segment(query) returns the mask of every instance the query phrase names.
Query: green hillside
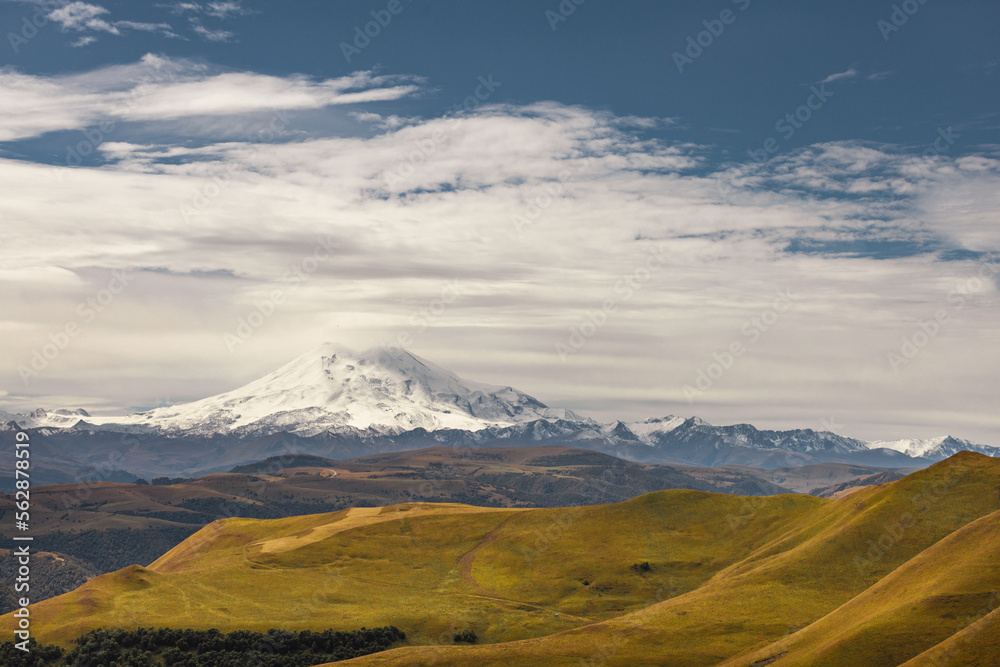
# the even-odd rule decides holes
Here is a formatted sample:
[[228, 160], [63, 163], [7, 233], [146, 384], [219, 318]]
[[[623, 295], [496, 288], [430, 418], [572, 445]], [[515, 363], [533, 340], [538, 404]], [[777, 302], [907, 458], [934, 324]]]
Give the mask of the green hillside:
[[[863, 490], [840, 500], [824, 503], [769, 534], [771, 540], [746, 558], [720, 572], [694, 591], [621, 617], [544, 638], [495, 646], [406, 648], [367, 657], [349, 664], [379, 665], [412, 664], [527, 665], [537, 664], [574, 665], [593, 660], [609, 665], [715, 665], [754, 646], [765, 645], [808, 626], [867, 589], [885, 575], [959, 528], [1000, 508], [1000, 461], [979, 455], [963, 453], [898, 482]], [[895, 524], [906, 519], [909, 527], [898, 533]], [[856, 659], [841, 664], [859, 665]]]
[[[31, 607], [38, 641], [66, 645], [89, 629], [155, 627], [260, 631], [395, 626], [406, 632], [408, 646], [344, 663], [364, 665], [457, 664], [478, 665], [651, 665], [850, 664], [898, 664], [949, 639], [988, 597], [983, 594], [1000, 586], [995, 525], [1000, 504], [1000, 460], [964, 452], [909, 477], [834, 500], [798, 495], [743, 497], [684, 490], [655, 492], [618, 504], [552, 509], [485, 508], [451, 504], [409, 504], [272, 520], [228, 519], [210, 524], [146, 568], [134, 567], [96, 578], [75, 591]], [[876, 638], [884, 632], [899, 634], [898, 650], [882, 652], [890, 662], [866, 662], [857, 656], [882, 648]], [[956, 620], [918, 642], [925, 624], [949, 614]], [[455, 633], [474, 630], [478, 645], [454, 646]], [[11, 628], [12, 618], [0, 617], [3, 632]], [[978, 650], [971, 640], [953, 650]]]
[[[336, 463], [319, 457], [289, 454], [235, 469], [232, 473], [216, 473], [192, 479], [154, 480], [154, 484], [89, 483], [42, 486], [31, 489], [33, 546], [68, 562], [79, 562], [90, 576], [112, 572], [134, 564], [146, 566], [204, 526], [221, 518], [270, 519], [413, 502], [440, 502], [492, 507], [561, 507], [618, 502], [653, 491], [677, 488], [745, 495], [781, 494], [789, 491], [755, 476], [765, 471], [670, 467], [632, 463], [592, 451], [552, 446], [475, 449], [445, 447], [370, 456]], [[36, 601], [71, 589], [50, 586], [33, 590]], [[15, 512], [14, 496], [0, 494], [0, 514]], [[0, 526], [0, 537], [11, 538], [12, 524], [6, 532]]]
[[146, 568], [132, 567], [94, 579], [72, 593], [33, 605], [34, 627], [40, 642], [64, 644], [86, 631], [101, 627], [168, 627], [267, 630], [279, 619], [284, 629], [349, 629], [385, 625], [380, 619], [392, 617], [414, 643], [434, 643], [460, 629], [474, 629], [484, 641], [497, 642], [544, 635], [614, 617], [698, 587], [721, 570], [760, 548], [771, 530], [781, 531], [792, 518], [827, 502], [814, 497], [789, 495], [755, 499], [761, 507], [743, 531], [730, 535], [729, 519], [742, 511], [745, 498], [688, 491], [664, 491], [619, 504], [560, 509], [516, 510], [437, 504], [366, 508], [277, 520], [228, 519], [211, 524]]
[[895, 667], [926, 649], [931, 649], [1000, 606], [1000, 512], [995, 512], [958, 530], [919, 554], [870, 588], [821, 619], [787, 638], [737, 659], [728, 660], [724, 665], [745, 665], [777, 657], [773, 664], [785, 667], [857, 665]]
[[900, 667], [941, 667], [941, 665], [963, 665], [980, 666], [995, 665], [1000, 651], [1000, 604], [996, 604], [990, 613], [977, 620], [939, 644], [929, 649], [905, 663]]

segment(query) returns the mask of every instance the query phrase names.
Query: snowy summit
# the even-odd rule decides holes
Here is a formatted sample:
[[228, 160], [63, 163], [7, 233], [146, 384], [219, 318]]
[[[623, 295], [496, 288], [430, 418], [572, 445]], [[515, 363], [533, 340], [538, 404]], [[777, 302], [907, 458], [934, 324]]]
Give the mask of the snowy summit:
[[308, 435], [346, 428], [393, 433], [420, 428], [429, 430], [450, 429], [479, 430], [490, 426], [507, 425], [544, 419], [583, 419], [569, 411], [549, 408], [534, 398], [515, 389], [472, 382], [404, 350], [377, 347], [359, 354], [337, 343], [324, 343], [271, 373], [240, 388], [197, 401], [101, 421], [159, 427], [165, 431], [182, 431], [194, 434], [272, 432], [282, 431]]

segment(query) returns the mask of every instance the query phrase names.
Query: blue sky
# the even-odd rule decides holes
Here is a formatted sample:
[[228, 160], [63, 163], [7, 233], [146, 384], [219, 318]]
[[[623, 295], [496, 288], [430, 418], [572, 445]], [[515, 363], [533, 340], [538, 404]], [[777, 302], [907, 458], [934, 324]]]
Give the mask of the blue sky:
[[[78, 407], [116, 412], [202, 397], [251, 379], [327, 338], [359, 348], [397, 342], [470, 378], [516, 386], [547, 402], [601, 418], [695, 414], [718, 423], [824, 427], [871, 439], [945, 434], [1000, 443], [996, 396], [998, 236], [1000, 4], [984, 1], [839, 2], [499, 2], [88, 2], [1, 0], [0, 5], [0, 178], [0, 239], [19, 262], [3, 274], [3, 409]], [[778, 313], [781, 291], [792, 289], [791, 307]]]
[[[559, 11], [559, 3], [527, 1], [429, 2], [401, 0], [402, 11], [348, 63], [340, 47], [389, 3], [348, 1], [322, 3], [245, 3], [243, 11], [218, 12], [175, 9], [184, 3], [104, 2], [104, 20], [167, 24], [176, 36], [122, 28], [120, 37], [100, 30], [62, 30], [53, 20], [17, 52], [3, 49], [3, 62], [24, 72], [48, 75], [134, 62], [149, 52], [279, 76], [295, 73], [331, 79], [362, 69], [425, 76], [429, 91], [406, 104], [411, 113], [437, 114], [466, 98], [479, 76], [491, 73], [504, 84], [491, 101], [518, 104], [549, 100], [607, 110], [615, 114], [677, 118], [685, 138], [719, 147], [719, 155], [739, 160], [773, 134], [775, 121], [805, 102], [809, 85], [842, 73], [855, 73], [833, 81], [831, 107], [783, 146], [787, 149], [821, 141], [864, 140], [919, 145], [930, 141], [939, 126], [962, 128], [955, 151], [973, 150], [978, 143], [993, 143], [1000, 120], [1000, 86], [996, 85], [1000, 51], [994, 32], [1000, 23], [1000, 5], [986, 1], [927, 2], [886, 40], [878, 21], [892, 21], [894, 4], [859, 0], [827, 4], [740, 0], [736, 2], [607, 2], [588, 0], [555, 26], [545, 11]], [[736, 18], [680, 73], [673, 58], [726, 9]], [[21, 18], [32, 13], [32, 3], [6, 1], [0, 5], [0, 25], [14, 34]], [[191, 30], [196, 24], [223, 41], [212, 41]], [[72, 47], [83, 36], [97, 40], [81, 49]]]

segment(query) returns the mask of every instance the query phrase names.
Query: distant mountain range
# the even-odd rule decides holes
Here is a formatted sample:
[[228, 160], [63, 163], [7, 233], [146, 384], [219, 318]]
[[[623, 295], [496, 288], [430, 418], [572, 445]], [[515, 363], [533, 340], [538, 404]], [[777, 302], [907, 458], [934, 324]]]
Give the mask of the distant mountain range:
[[474, 383], [406, 351], [377, 348], [358, 354], [342, 346], [328, 342], [242, 388], [200, 400], [116, 418], [94, 418], [83, 410], [36, 411], [20, 414], [0, 413], [0, 442], [11, 449], [15, 429], [30, 429], [36, 434], [36, 463], [45, 482], [64, 482], [91, 470], [125, 470], [136, 475], [192, 475], [221, 470], [291, 452], [339, 458], [436, 446], [485, 447], [550, 444], [586, 448], [637, 461], [708, 466], [737, 465], [774, 468], [833, 462], [890, 467], [923, 467], [964, 450], [1000, 457], [1000, 448], [947, 436], [934, 439], [867, 442], [809, 428], [784, 431], [760, 430], [748, 424], [715, 426], [695, 417], [670, 416], [637, 422], [600, 423], [563, 409], [555, 409], [514, 388]]

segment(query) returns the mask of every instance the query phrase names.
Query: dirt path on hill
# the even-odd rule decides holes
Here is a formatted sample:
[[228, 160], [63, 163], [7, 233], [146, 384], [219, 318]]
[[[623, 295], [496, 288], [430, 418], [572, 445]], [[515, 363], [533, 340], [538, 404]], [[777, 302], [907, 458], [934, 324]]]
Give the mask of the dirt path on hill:
[[490, 531], [478, 545], [458, 559], [458, 564], [462, 581], [467, 585], [478, 595], [490, 597], [496, 597], [496, 593], [487, 590], [480, 585], [474, 578], [472, 574], [472, 566], [476, 556], [480, 550], [496, 541], [501, 530], [514, 516], [511, 516], [495, 528]]

